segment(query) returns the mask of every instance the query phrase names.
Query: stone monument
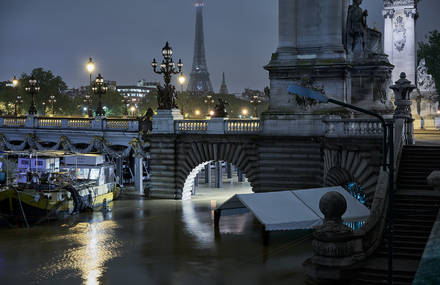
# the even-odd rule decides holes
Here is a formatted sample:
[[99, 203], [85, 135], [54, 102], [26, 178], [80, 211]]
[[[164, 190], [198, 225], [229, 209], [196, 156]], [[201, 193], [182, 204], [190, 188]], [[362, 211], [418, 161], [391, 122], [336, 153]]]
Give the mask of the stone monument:
[[390, 62], [395, 66], [392, 76], [392, 82], [399, 80], [400, 72], [405, 72], [409, 81], [416, 82], [416, 39], [415, 26], [418, 14], [417, 11], [417, 4], [418, 0], [384, 0], [384, 7], [383, 14], [385, 22], [384, 29], [384, 51], [389, 57]]
[[367, 109], [385, 114], [392, 114], [393, 107], [387, 92], [391, 75], [392, 67], [383, 51], [381, 32], [367, 28], [366, 22], [367, 12], [360, 7], [361, 1], [337, 0], [333, 1], [311, 0], [306, 1], [296, 0], [279, 0], [279, 42], [278, 47], [265, 69], [269, 71], [271, 95], [269, 109], [263, 116], [265, 128], [274, 131], [279, 130], [279, 134], [283, 134], [295, 132], [299, 135], [321, 135], [320, 123], [324, 115], [333, 115], [346, 116], [350, 115], [346, 110], [331, 104], [320, 104], [298, 103], [295, 97], [287, 93], [287, 88], [290, 83], [300, 84], [305, 83], [311, 88], [323, 90], [326, 95], [334, 99], [348, 103], [362, 106]]
[[421, 59], [417, 68], [417, 91], [413, 92], [412, 103], [412, 113], [414, 120], [414, 129], [436, 129], [440, 128], [439, 101], [439, 95], [437, 94], [436, 87], [435, 83], [432, 77], [428, 72], [426, 65], [425, 59]]

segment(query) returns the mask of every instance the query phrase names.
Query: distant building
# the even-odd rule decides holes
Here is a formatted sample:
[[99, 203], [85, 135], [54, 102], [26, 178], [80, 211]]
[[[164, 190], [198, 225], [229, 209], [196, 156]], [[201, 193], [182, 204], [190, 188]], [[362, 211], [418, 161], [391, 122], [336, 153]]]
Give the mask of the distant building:
[[219, 94], [229, 94], [225, 79], [225, 75], [223, 71], [222, 77], [222, 81], [221, 86], [219, 92]]
[[147, 87], [153, 89], [158, 88], [156, 87], [160, 85], [160, 83], [158, 82], [151, 82], [144, 79], [140, 80], [139, 80], [136, 85], [140, 87]]
[[72, 98], [79, 96], [85, 96], [88, 92], [89, 86], [82, 86], [79, 88], [75, 88], [67, 89], [65, 92], [65, 94]]
[[106, 84], [109, 89], [114, 91], [115, 89], [116, 91], [117, 84], [116, 86], [116, 81], [108, 80], [104, 80], [104, 84]]
[[137, 82], [137, 85], [119, 86], [116, 87], [116, 89], [123, 97], [127, 99], [127, 103], [131, 104], [135, 104], [137, 105], [142, 99], [146, 98], [148, 102], [148, 95], [152, 92], [156, 90], [159, 83], [153, 82], [147, 82], [143, 80]]
[[261, 101], [265, 101], [268, 99], [266, 95], [263, 91], [258, 90], [254, 90], [246, 88], [242, 94], [241, 95], [241, 99], [247, 100], [248, 101], [252, 101], [256, 99]]

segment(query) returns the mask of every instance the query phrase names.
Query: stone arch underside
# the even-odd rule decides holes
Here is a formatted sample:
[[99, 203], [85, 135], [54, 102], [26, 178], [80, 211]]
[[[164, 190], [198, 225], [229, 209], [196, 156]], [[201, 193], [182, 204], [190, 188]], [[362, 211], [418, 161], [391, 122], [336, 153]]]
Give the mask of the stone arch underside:
[[62, 150], [83, 153], [98, 152], [107, 154], [113, 157], [127, 157], [139, 149], [142, 154], [143, 145], [143, 141], [134, 138], [129, 142], [127, 146], [117, 145], [118, 146], [113, 146], [102, 137], [96, 136], [92, 138], [86, 143], [72, 143], [67, 136], [61, 136], [56, 140], [47, 138], [44, 140], [33, 134], [26, 134], [21, 141], [9, 141], [5, 135], [0, 133], [0, 150], [12, 150], [19, 151], [27, 149], [42, 150]]
[[325, 186], [338, 186], [353, 182], [357, 183], [361, 185], [366, 196], [367, 205], [369, 204], [374, 194], [377, 182], [379, 169], [376, 163], [371, 151], [364, 151], [353, 149], [352, 150], [339, 148], [340, 149], [324, 149], [323, 156], [324, 154], [324, 180]]
[[221, 142], [217, 143], [199, 142], [192, 142], [190, 143], [184, 143], [179, 145], [177, 160], [176, 182], [177, 194], [180, 198], [188, 198], [188, 191], [192, 190], [192, 185], [188, 185], [193, 182], [193, 180], [185, 185], [185, 182], [193, 176], [207, 163], [214, 161], [222, 161], [234, 164], [238, 168], [243, 171], [251, 185], [254, 188], [257, 178], [258, 167], [257, 158], [255, 153], [256, 149], [255, 145], [248, 143]]

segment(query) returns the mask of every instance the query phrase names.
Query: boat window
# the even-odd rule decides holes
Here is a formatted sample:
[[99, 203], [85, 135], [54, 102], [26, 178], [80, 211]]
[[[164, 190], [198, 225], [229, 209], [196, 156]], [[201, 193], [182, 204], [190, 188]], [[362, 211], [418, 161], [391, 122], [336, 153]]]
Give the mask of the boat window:
[[98, 168], [92, 168], [90, 172], [90, 179], [93, 180], [97, 180], [99, 177], [100, 169]]

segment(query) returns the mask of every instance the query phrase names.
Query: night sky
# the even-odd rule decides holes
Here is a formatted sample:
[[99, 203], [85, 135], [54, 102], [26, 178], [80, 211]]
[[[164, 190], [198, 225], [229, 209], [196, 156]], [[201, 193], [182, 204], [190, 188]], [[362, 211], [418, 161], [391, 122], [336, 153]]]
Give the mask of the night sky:
[[[38, 67], [52, 70], [55, 74], [63, 77], [70, 88], [88, 84], [88, 76], [85, 65], [91, 55], [97, 64], [97, 72], [101, 72], [105, 79], [116, 80], [118, 84], [133, 84], [141, 78], [157, 82], [161, 78], [152, 72], [150, 63], [153, 57], [160, 58], [163, 45], [168, 39], [174, 50], [175, 60], [181, 57], [185, 65], [184, 72], [188, 75], [191, 68], [193, 54], [195, 15], [194, 0], [30, 0], [0, 0], [0, 81], [7, 80]], [[221, 74], [224, 70], [230, 92], [240, 92], [245, 88], [262, 89], [269, 83], [267, 72], [262, 68], [269, 60], [277, 45], [277, 0], [208, 0], [204, 12], [205, 30], [205, 41], [208, 65], [214, 89], [218, 91], [221, 81]], [[418, 41], [422, 40], [427, 32], [436, 29], [440, 29], [440, 0], [422, 0], [419, 9], [420, 17], [417, 24]], [[378, 30], [383, 30], [382, 0], [365, 0], [363, 7], [369, 10], [369, 26], [376, 22]]]

